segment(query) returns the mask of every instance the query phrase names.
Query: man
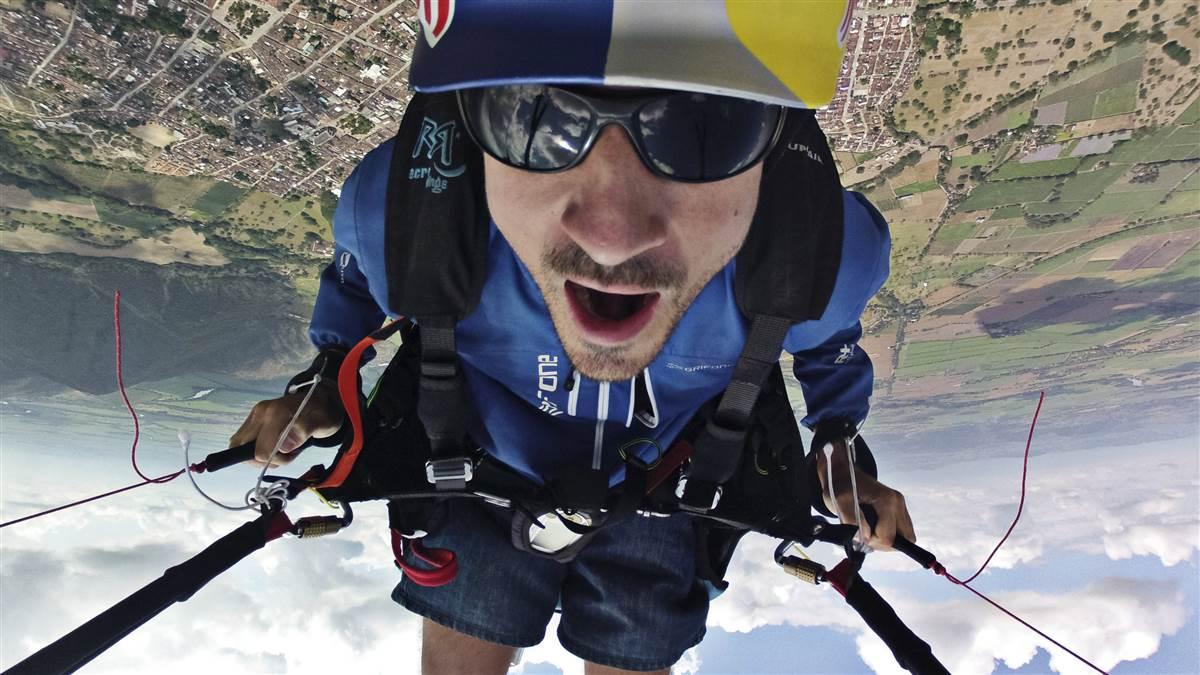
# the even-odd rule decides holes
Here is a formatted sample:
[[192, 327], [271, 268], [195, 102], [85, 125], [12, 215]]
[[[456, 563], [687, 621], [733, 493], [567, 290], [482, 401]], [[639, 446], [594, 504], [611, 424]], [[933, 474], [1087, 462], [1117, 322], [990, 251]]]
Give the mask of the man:
[[[619, 484], [628, 447], [668, 447], [703, 404], [727, 387], [748, 329], [734, 299], [735, 261], [760, 206], [764, 156], [811, 150], [778, 146], [785, 121], [803, 119], [807, 100], [828, 101], [836, 80], [848, 10], [842, 1], [794, 3], [442, 2], [419, 6], [424, 35], [414, 57], [410, 82], [419, 92], [458, 91], [459, 120], [427, 119], [412, 149], [388, 142], [368, 155], [346, 182], [334, 220], [335, 258], [323, 276], [310, 334], [321, 353], [337, 359], [390, 313], [385, 234], [389, 181], [406, 180], [434, 195], [465, 176], [448, 144], [465, 130], [482, 151], [488, 216], [487, 273], [477, 308], [455, 326], [457, 349], [474, 410], [470, 436], [493, 458], [533, 481], [550, 481], [583, 465]], [[504, 510], [451, 499], [445, 525], [425, 539], [458, 554], [459, 576], [446, 586], [426, 588], [405, 578], [392, 597], [424, 619], [422, 662], [427, 673], [504, 672], [516, 648], [538, 644], [555, 609], [562, 608], [558, 639], [594, 673], [665, 671], [702, 638], [710, 593], [697, 577], [691, 517], [634, 517], [602, 529], [567, 563], [515, 549]], [[858, 346], [860, 313], [887, 276], [888, 234], [876, 211], [848, 192], [841, 201], [845, 224], [828, 299], [818, 318], [791, 326], [782, 346], [795, 355], [795, 373], [804, 388], [810, 429], [864, 421], [873, 377], [869, 359]], [[886, 549], [896, 532], [914, 538], [901, 495], [855, 468], [859, 501], [873, 506], [880, 517], [869, 542]], [[282, 446], [283, 460], [308, 439], [331, 436], [344, 418], [333, 387], [319, 385]], [[257, 439], [257, 458], [266, 461], [305, 392], [258, 404], [231, 443]], [[824, 503], [845, 521], [856, 522], [848, 458], [818, 454]], [[391, 176], [395, 155], [429, 164]], [[649, 463], [655, 451], [634, 449]]]

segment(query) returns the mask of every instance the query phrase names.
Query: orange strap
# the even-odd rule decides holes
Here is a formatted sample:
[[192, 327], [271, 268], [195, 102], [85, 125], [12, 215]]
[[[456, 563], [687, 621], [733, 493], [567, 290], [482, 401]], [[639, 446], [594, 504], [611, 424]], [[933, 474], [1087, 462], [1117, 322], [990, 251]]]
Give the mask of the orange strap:
[[360, 403], [361, 392], [358, 377], [358, 372], [363, 355], [367, 349], [376, 343], [389, 337], [399, 328], [404, 318], [400, 317], [364, 338], [350, 351], [340, 367], [338, 377], [338, 389], [346, 414], [350, 421], [353, 431], [353, 440], [350, 447], [340, 457], [337, 463], [323, 481], [315, 487], [319, 489], [340, 486], [349, 475], [364, 445], [364, 434]]

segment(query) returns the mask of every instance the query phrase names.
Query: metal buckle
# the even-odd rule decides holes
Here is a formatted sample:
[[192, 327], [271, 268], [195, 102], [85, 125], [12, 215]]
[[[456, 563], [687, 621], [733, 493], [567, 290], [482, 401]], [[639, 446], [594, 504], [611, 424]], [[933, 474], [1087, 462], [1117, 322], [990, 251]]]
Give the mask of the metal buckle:
[[[692, 510], [687, 505], [682, 502], [686, 490], [687, 480], [687, 476], [681, 476], [676, 486], [675, 495], [681, 502], [680, 507], [685, 510]], [[723, 494], [723, 486], [717, 486], [714, 492], [712, 504], [705, 510], [710, 511], [716, 508]]]
[[452, 458], [432, 460], [426, 462], [426, 474], [428, 482], [438, 487], [451, 482], [458, 483], [460, 487], [465, 487], [465, 483], [473, 479], [473, 464], [468, 458]]

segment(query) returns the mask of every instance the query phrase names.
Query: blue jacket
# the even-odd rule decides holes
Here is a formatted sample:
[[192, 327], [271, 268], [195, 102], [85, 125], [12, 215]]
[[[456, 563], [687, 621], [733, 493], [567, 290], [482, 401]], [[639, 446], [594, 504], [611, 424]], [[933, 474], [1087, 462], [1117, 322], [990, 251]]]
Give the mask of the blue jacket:
[[[457, 326], [456, 337], [468, 388], [479, 418], [471, 426], [472, 437], [494, 456], [534, 480], [544, 480], [571, 466], [591, 466], [597, 457], [616, 483], [623, 475], [617, 448], [633, 440], [651, 438], [666, 449], [701, 405], [726, 388], [749, 326], [734, 303], [734, 259], [703, 288], [645, 374], [655, 414], [633, 417], [633, 382], [594, 382], [575, 373], [554, 330], [544, 301], [530, 274], [492, 222], [490, 230], [487, 277], [478, 308]], [[874, 377], [870, 359], [857, 345], [862, 333], [858, 317], [888, 276], [890, 240], [887, 224], [865, 198], [855, 192], [844, 192], [845, 232], [841, 265], [832, 298], [821, 319], [793, 325], [783, 347], [794, 356], [794, 373], [801, 385], [809, 414], [801, 421], [810, 428], [827, 419], [844, 418], [860, 423], [866, 416]], [[309, 335], [317, 348], [334, 345], [350, 347], [382, 324], [387, 290], [384, 257], [385, 194], [392, 147], [391, 140], [369, 153], [345, 182], [334, 217], [335, 255], [322, 277]], [[652, 445], [640, 443], [642, 457], [655, 459]]]

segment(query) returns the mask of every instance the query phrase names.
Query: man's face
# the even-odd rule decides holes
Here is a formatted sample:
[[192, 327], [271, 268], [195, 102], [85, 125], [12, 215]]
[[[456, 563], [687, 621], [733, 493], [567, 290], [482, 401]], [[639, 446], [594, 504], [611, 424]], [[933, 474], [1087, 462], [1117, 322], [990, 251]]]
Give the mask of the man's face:
[[657, 177], [644, 167], [624, 129], [614, 125], [604, 129], [584, 161], [573, 169], [556, 173], [535, 173], [509, 167], [484, 154], [488, 205], [496, 225], [533, 276], [546, 301], [555, 329], [571, 361], [583, 376], [607, 382], [632, 378], [653, 360], [688, 307], [708, 281], [738, 252], [748, 231], [757, 203], [761, 163], [731, 178], [709, 183], [683, 183]]

